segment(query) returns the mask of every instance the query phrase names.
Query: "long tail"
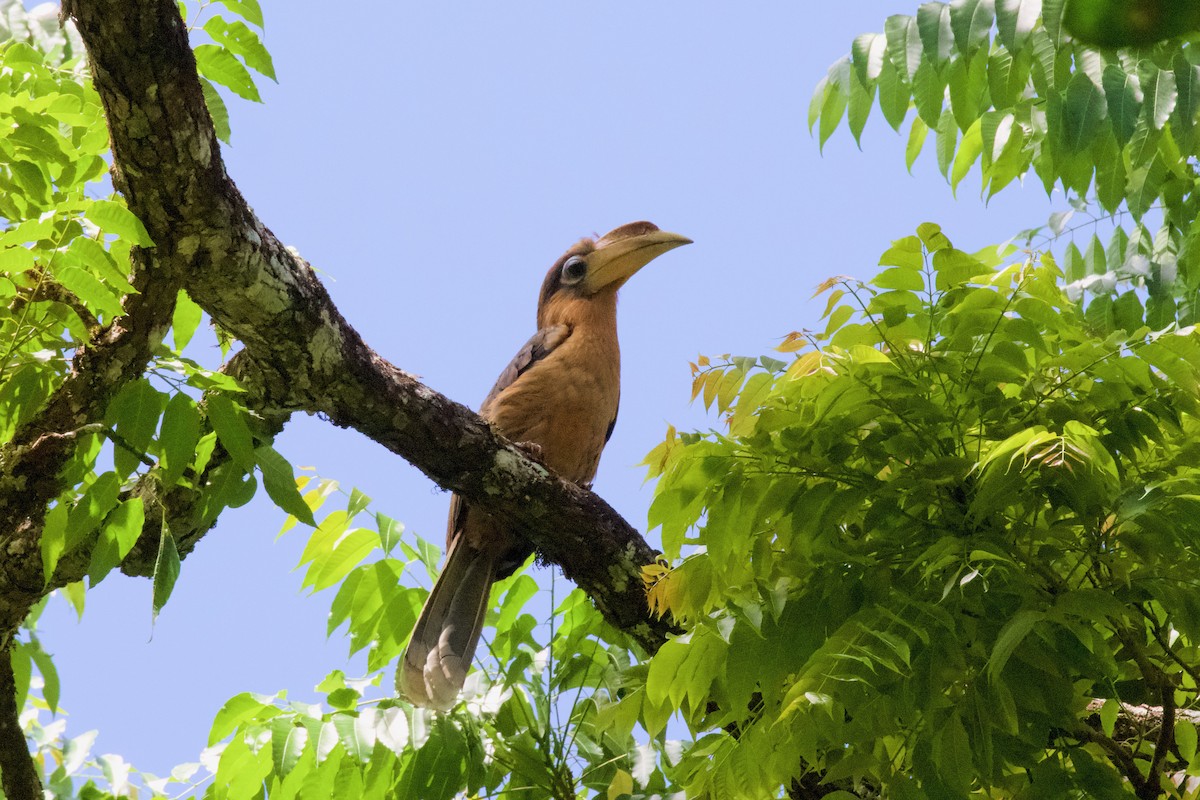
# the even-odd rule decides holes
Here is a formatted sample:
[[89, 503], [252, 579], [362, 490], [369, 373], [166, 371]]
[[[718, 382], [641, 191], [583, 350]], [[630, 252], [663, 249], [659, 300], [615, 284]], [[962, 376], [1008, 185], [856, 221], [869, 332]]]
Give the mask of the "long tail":
[[494, 555], [471, 547], [461, 536], [452, 548], [415, 625], [411, 640], [397, 670], [396, 685], [400, 695], [416, 705], [443, 710], [452, 706], [463, 685], [481, 634], [495, 572]]

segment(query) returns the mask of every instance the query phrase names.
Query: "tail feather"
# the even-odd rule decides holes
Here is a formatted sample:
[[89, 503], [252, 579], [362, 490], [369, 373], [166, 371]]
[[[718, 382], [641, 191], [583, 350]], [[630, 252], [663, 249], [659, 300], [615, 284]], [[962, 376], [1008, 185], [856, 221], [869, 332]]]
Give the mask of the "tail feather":
[[415, 625], [413, 635], [397, 671], [396, 681], [398, 693], [416, 705], [439, 709], [452, 706], [464, 682], [480, 638], [496, 568], [492, 554], [471, 547], [461, 539], [452, 548]]

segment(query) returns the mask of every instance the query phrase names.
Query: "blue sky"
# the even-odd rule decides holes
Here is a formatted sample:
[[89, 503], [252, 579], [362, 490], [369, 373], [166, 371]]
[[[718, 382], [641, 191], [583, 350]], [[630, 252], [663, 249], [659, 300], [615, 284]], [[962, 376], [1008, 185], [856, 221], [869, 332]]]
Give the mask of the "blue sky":
[[[805, 127], [810, 90], [859, 33], [879, 30], [890, 13], [914, 13], [918, 2], [604, 3], [328, 3], [264, 0], [266, 37], [281, 83], [262, 85], [264, 106], [231, 99], [233, 145], [224, 152], [230, 174], [266, 225], [319, 269], [345, 316], [382, 355], [451, 397], [475, 407], [507, 361], [533, 331], [536, 294], [546, 268], [575, 239], [643, 218], [696, 240], [651, 265], [621, 291], [623, 382], [621, 416], [594, 488], [642, 529], [652, 493], [636, 465], [672, 423], [685, 430], [718, 424], [689, 402], [689, 362], [701, 353], [766, 354], [788, 331], [816, 325], [824, 303], [810, 300], [815, 285], [833, 274], [871, 277], [880, 252], [924, 220], [938, 221], [958, 247], [969, 250], [1005, 240], [1017, 230], [1044, 222], [1053, 207], [1039, 184], [1010, 189], [984, 207], [977, 172], [962, 183], [956, 201], [926, 151], [910, 176], [903, 167], [904, 138], [873, 117], [860, 152], [845, 129], [821, 153]], [[347, 663], [345, 640], [324, 638], [329, 595], [305, 596], [294, 568], [305, 538], [299, 529], [274, 542], [283, 514], [262, 497], [226, 515], [185, 564], [174, 595], [151, 632], [149, 583], [113, 575], [90, 594], [82, 623], [59, 601], [43, 617], [44, 637], [62, 675], [69, 734], [99, 728], [96, 753], [119, 753], [143, 770], [164, 774], [176, 763], [196, 759], [216, 710], [232, 695], [247, 690], [316, 700], [312, 687], [334, 667], [361, 673], [362, 662]], [[276, 444], [291, 460], [372, 495], [376, 507], [435, 542], [442, 538], [448, 497], [410, 466], [361, 436], [310, 418], [296, 418]]]

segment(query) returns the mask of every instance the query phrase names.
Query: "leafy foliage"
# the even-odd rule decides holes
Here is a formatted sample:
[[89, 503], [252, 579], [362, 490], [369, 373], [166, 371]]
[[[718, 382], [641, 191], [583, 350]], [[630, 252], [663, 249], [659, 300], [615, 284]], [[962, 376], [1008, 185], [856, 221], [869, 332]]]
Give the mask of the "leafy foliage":
[[[327, 702], [317, 705], [288, 701], [284, 692], [274, 696], [236, 695], [218, 712], [210, 736], [211, 749], [205, 759], [216, 777], [207, 798], [252, 798], [265, 786], [270, 797], [409, 797], [433, 800], [467, 794], [494, 797], [575, 797], [588, 789], [604, 792], [612, 786], [663, 791], [667, 785], [651, 744], [638, 747], [632, 734], [633, 716], [617, 700], [631, 654], [625, 638], [607, 626], [579, 589], [557, 602], [551, 587], [549, 602], [531, 577], [522, 571], [496, 586], [488, 619], [487, 656], [469, 679], [462, 702], [449, 714], [436, 714], [382, 694], [378, 688], [402, 651], [427, 591], [410, 585], [415, 577], [433, 576], [440, 549], [408, 533], [386, 515], [368, 512], [369, 498], [353, 490], [343, 508], [328, 512], [310, 535], [299, 564], [306, 569], [303, 583], [315, 592], [336, 587], [329, 618], [329, 635], [345, 627], [352, 654], [367, 649], [368, 676], [353, 680], [336, 670], [317, 685]], [[314, 514], [337, 492], [336, 482], [302, 477], [304, 503]], [[360, 518], [370, 519], [369, 528], [353, 525]], [[550, 612], [551, 625], [538, 623]]]
[[[1127, 246], [1114, 246], [1095, 266], [1114, 280], [1100, 295], [1114, 302], [1113, 285], [1117, 279], [1145, 289], [1155, 303], [1148, 324], [1160, 328], [1173, 318], [1186, 325], [1197, 321], [1200, 275], [1195, 184], [1200, 106], [1200, 54], [1194, 42], [1169, 42], [1136, 50], [1098, 50], [1075, 41], [1063, 28], [1064, 0], [967, 0], [963, 2], [922, 4], [915, 16], [895, 15], [887, 19], [884, 32], [863, 34], [854, 41], [850, 54], [833, 65], [814, 93], [809, 116], [823, 144], [845, 118], [857, 141], [873, 108], [877, 106], [888, 124], [898, 131], [912, 112], [907, 150], [910, 169], [932, 130], [939, 169], [955, 189], [978, 164], [983, 194], [989, 198], [1032, 170], [1049, 194], [1057, 185], [1080, 205], [1093, 204], [1108, 213], [1126, 212], [1134, 219], [1134, 230], [1120, 232]], [[1162, 229], [1152, 236], [1144, 227], [1150, 210], [1162, 210]]]
[[228, 109], [216, 86], [220, 86], [247, 100], [262, 102], [252, 71], [276, 81], [273, 62], [256, 29], [263, 29], [263, 16], [258, 0], [216, 0], [226, 11], [240, 18], [231, 20], [222, 14], [210, 14], [202, 24], [200, 18], [213, 10], [215, 3], [206, 0], [193, 10], [180, 0], [180, 12], [192, 31], [202, 30], [211, 42], [195, 45], [194, 52], [202, 88], [218, 138], [228, 144], [231, 138]]
[[[696, 393], [726, 416], [726, 432], [671, 436], [648, 457], [651, 475], [661, 476], [650, 515], [670, 559], [686, 558], [652, 584], [652, 603], [690, 625], [689, 633], [654, 655], [641, 690], [641, 721], [653, 732], [676, 709], [699, 738], [674, 773], [692, 796], [770, 797], [807, 770], [900, 797], [965, 797], [973, 792], [1030, 797], [1123, 797], [1143, 776], [1115, 754], [1124, 746], [1151, 762], [1155, 741], [1119, 743], [1087, 723], [1090, 702], [1196, 707], [1200, 627], [1195, 579], [1200, 563], [1195, 496], [1200, 340], [1193, 329], [1154, 332], [1145, 327], [1099, 337], [1060, 286], [1061, 273], [1051, 258], [1026, 252], [1011, 264], [997, 248], [972, 255], [955, 249], [936, 225], [927, 224], [883, 253], [880, 273], [867, 284], [840, 276], [824, 283], [826, 329], [790, 336], [779, 349], [796, 354], [790, 364], [740, 359], [697, 365]], [[1163, 753], [1153, 761], [1168, 773], [1191, 771], [1193, 756]]]
[[[549, 598], [524, 571], [495, 587], [485, 650], [458, 706], [444, 715], [413, 708], [380, 689], [415, 620], [439, 551], [378, 511], [357, 490], [326, 512], [337, 483], [295, 473], [229, 377], [184, 355], [204, 321], [197, 304], [180, 292], [170, 333], [145, 376], [115, 394], [103, 423], [81, 431], [68, 487], [47, 512], [40, 556], [48, 576], [69, 556], [89, 552], [88, 580], [62, 590], [76, 608], [149, 530], [157, 556], [150, 613], [162, 610], [181, 568], [175, 535], [137, 488], [182, 488], [196, 497], [200, 524], [250, 500], [260, 485], [290, 519], [313, 527], [301, 558], [303, 585], [332, 598], [327, 634], [345, 633], [350, 654], [366, 652], [367, 676], [331, 672], [320, 682], [321, 704], [240, 693], [217, 712], [206, 753], [165, 779], [138, 779], [156, 797], [201, 780], [205, 797], [652, 797], [674, 792], [715, 799], [831, 791], [908, 798], [1113, 796], [1195, 793], [1198, 661], [1197, 390], [1200, 386], [1194, 186], [1200, 61], [1192, 42], [1116, 52], [1085, 48], [1063, 31], [1063, 0], [963, 0], [889, 18], [883, 33], [862, 35], [817, 89], [809, 115], [823, 145], [844, 120], [858, 140], [875, 105], [894, 130], [911, 118], [906, 156], [910, 169], [933, 130], [937, 164], [954, 189], [978, 165], [987, 198], [1029, 173], [1071, 195], [1072, 207], [1051, 217], [1051, 236], [1067, 234], [1072, 214], [1129, 214], [1106, 241], [1066, 242], [1058, 253], [959, 252], [935, 224], [893, 244], [869, 284], [840, 276], [823, 284], [825, 329], [788, 336], [778, 357], [698, 359], [692, 394], [724, 416], [722, 431], [670, 434], [646, 459], [657, 484], [649, 522], [660, 529], [667, 559], [645, 568], [650, 605], [688, 629], [650, 658], [606, 625], [579, 590]], [[107, 133], [73, 33], [9, 0], [0, 3], [0, 343], [0, 443], [9, 442], [63, 381], [74, 353], [125, 311], [132, 247], [154, 247], [145, 227], [107, 187]], [[36, 610], [11, 648], [26, 727], [53, 797], [132, 795], [131, 767], [115, 756], [89, 757], [92, 733], [65, 738], [56, 672], [38, 637]], [[257, 0], [182, 5], [218, 136], [230, 140], [222, 89], [258, 102], [254, 73], [275, 79]], [[1151, 737], [1130, 734], [1117, 723], [1142, 704], [1170, 711]]]

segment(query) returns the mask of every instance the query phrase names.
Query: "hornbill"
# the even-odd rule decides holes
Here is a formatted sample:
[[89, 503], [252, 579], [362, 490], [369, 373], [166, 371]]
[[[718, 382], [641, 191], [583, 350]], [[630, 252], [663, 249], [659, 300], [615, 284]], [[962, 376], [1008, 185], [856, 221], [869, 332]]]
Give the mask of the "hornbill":
[[[563, 478], [585, 486], [594, 478], [602, 450], [616, 425], [620, 389], [619, 354], [616, 326], [616, 294], [627, 279], [657, 256], [692, 241], [643, 221], [617, 227], [599, 239], [583, 238], [558, 259], [544, 278], [537, 306], [537, 331], [500, 375], [479, 411], [501, 435], [538, 453], [543, 463]], [[510, 576], [534, 551], [523, 536], [454, 494], [450, 503], [446, 560], [415, 625], [411, 640], [397, 670], [397, 691], [415, 705], [443, 709], [450, 707], [461, 689], [478, 644], [493, 582]]]

